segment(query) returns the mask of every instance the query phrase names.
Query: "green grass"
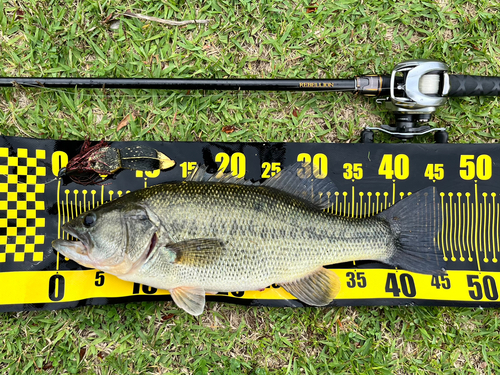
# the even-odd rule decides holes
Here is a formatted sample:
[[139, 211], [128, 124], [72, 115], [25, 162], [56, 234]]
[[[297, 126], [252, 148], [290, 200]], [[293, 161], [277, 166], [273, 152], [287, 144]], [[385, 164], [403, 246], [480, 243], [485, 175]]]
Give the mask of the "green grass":
[[[29, 0], [0, 2], [0, 75], [5, 76], [72, 76], [246, 78], [346, 78], [367, 73], [388, 74], [396, 63], [417, 57], [445, 61], [453, 74], [500, 75], [500, 18], [498, 1], [365, 1], [345, 0], [319, 2], [317, 12], [305, 13], [311, 2], [285, 0], [127, 1], [60, 0], [48, 1]], [[496, 309], [409, 307], [383, 307], [288, 309], [260, 308], [211, 303], [205, 314], [195, 319], [168, 303], [140, 303], [125, 305], [80, 308], [53, 312], [4, 313], [0, 315], [0, 372], [9, 374], [60, 373], [106, 374], [227, 373], [281, 374], [290, 373], [402, 373], [499, 373], [499, 315]], [[372, 100], [343, 94], [154, 91], [46, 90], [14, 88], [0, 90], [0, 134], [40, 138], [113, 140], [357, 142], [361, 128], [391, 122], [391, 115]], [[497, 98], [454, 99], [438, 110], [431, 125], [448, 127], [451, 143], [490, 143], [499, 141], [500, 106]], [[109, 15], [129, 10], [157, 17], [180, 20], [200, 18], [213, 20], [208, 26], [171, 27], [124, 18], [119, 31], [111, 31], [102, 21]], [[119, 122], [134, 110], [140, 115], [121, 131], [115, 130]], [[237, 130], [229, 135], [222, 131], [223, 126], [235, 126]], [[393, 142], [389, 136], [377, 135], [377, 142]], [[431, 142], [431, 135], [413, 142]]]
[[228, 306], [210, 303], [205, 314], [198, 318], [186, 314], [168, 303], [140, 303], [116, 306], [90, 307], [54, 312], [33, 312], [4, 314], [0, 363], [13, 374], [49, 371], [56, 373], [145, 374], [153, 373], [238, 374], [243, 373], [262, 374], [311, 373], [366, 374], [463, 373], [495, 373], [500, 367], [499, 317], [495, 310], [459, 308], [371, 307], [345, 308], [307, 308], [301, 309]]

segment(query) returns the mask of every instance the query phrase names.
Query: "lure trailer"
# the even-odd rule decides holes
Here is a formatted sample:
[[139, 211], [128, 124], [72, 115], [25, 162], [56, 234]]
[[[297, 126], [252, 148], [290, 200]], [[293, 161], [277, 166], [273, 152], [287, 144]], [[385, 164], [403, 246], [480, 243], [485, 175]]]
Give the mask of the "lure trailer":
[[411, 60], [396, 65], [390, 76], [367, 75], [350, 79], [172, 79], [118, 78], [40, 78], [8, 77], [0, 78], [0, 87], [12, 87], [16, 86], [48, 88], [97, 88], [120, 89], [219, 90], [338, 92], [350, 92], [365, 96], [377, 96], [377, 103], [385, 103], [387, 107], [395, 116], [395, 123], [391, 125], [383, 125], [379, 128], [375, 127], [368, 127], [361, 133], [361, 142], [368, 143], [373, 142], [375, 129], [404, 140], [435, 131], [435, 140], [439, 143], [447, 143], [448, 136], [445, 128], [432, 128], [426, 124], [439, 106], [443, 105], [448, 97], [481, 96], [500, 96], [500, 77], [457, 75], [449, 74], [447, 65], [439, 61], [423, 60]]

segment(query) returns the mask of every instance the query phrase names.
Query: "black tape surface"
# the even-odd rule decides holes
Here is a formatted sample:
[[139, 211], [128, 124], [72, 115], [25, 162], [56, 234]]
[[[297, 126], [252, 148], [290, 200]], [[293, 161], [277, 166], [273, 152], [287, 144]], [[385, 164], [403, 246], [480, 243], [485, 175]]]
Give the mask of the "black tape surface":
[[[500, 201], [497, 195], [500, 184], [500, 145], [396, 144], [336, 144], [115, 142], [110, 145], [117, 148], [138, 145], [153, 147], [178, 163], [173, 169], [162, 172], [121, 171], [104, 185], [82, 186], [68, 180], [54, 180], [69, 158], [75, 155], [83, 142], [42, 140], [2, 137], [0, 141], [0, 281], [3, 289], [0, 298], [0, 311], [54, 309], [93, 304], [170, 299], [168, 292], [120, 280], [97, 270], [86, 269], [54, 252], [50, 241], [64, 235], [59, 228], [64, 222], [86, 210], [134, 190], [161, 183], [183, 180], [197, 164], [206, 164], [214, 171], [220, 168], [254, 181], [262, 181], [283, 168], [299, 161], [310, 161], [319, 165], [318, 178], [328, 177], [338, 186], [338, 193], [331, 194], [332, 214], [360, 217], [369, 216], [381, 211], [412, 193], [428, 186], [436, 186], [439, 195], [443, 219], [443, 229], [436, 239], [447, 262], [447, 274], [439, 276], [423, 275], [395, 269], [375, 262], [360, 262], [328, 266], [337, 271], [343, 287], [333, 305], [407, 305], [499, 306], [500, 266], [498, 262], [500, 247]], [[217, 294], [206, 299], [250, 305], [283, 306], [304, 306], [278, 286], [271, 286], [265, 290]]]

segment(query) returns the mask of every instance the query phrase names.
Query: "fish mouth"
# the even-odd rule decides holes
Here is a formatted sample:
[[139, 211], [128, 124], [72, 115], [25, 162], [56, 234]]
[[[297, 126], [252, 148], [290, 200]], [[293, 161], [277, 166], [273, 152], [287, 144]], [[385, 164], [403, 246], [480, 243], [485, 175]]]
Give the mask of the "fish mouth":
[[87, 256], [88, 252], [86, 247], [83, 242], [79, 241], [72, 241], [60, 239], [52, 241], [52, 247], [65, 256], [69, 258], [74, 258], [75, 254], [82, 256]]
[[62, 229], [69, 234], [78, 239], [75, 241], [61, 239], [57, 239], [52, 242], [52, 247], [57, 251], [66, 257], [69, 258], [86, 267], [93, 268], [92, 262], [89, 256], [89, 250], [88, 241], [83, 234], [78, 234], [68, 223], [63, 225]]

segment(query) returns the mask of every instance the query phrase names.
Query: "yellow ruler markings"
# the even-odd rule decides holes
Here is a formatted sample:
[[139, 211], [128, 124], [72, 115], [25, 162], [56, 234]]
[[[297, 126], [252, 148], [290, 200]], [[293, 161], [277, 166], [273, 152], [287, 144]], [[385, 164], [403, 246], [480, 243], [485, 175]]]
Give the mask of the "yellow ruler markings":
[[[454, 202], [452, 203], [453, 217], [453, 229], [454, 233], [453, 238], [453, 243], [455, 251], [456, 252], [457, 252], [457, 248], [460, 254], [460, 258], [462, 256], [457, 245], [457, 237], [458, 239], [457, 230], [457, 221], [458, 223], [457, 216], [457, 210], [456, 203]], [[456, 255], [454, 260], [455, 262], [456, 260]]]
[[497, 261], [496, 255], [498, 244], [499, 243], [494, 240], [496, 240], [495, 235], [495, 229], [498, 235], [498, 228], [493, 224], [495, 223], [497, 219], [496, 214], [496, 206], [495, 199], [496, 195], [495, 193], [491, 193], [492, 199], [492, 205], [491, 203], [492, 213], [491, 219], [490, 221], [493, 225], [490, 226], [490, 231], [492, 247], [493, 262], [496, 263]]
[[61, 204], [60, 195], [61, 179], [58, 179], [57, 197], [58, 216], [58, 238], [61, 238], [61, 214], [61, 205], [62, 207], [62, 209], [64, 209], [64, 205], [62, 205]]
[[444, 235], [445, 229], [443, 221], [444, 216], [443, 197], [442, 192], [440, 195], [440, 203], [439, 207], [441, 210], [441, 228], [440, 233], [437, 234], [437, 240], [438, 246], [441, 250], [443, 253], [443, 258], [446, 262], [448, 260], [444, 247]]
[[[445, 237], [446, 228], [444, 224], [448, 222], [446, 220], [442, 225], [440, 247], [441, 248], [443, 252], [443, 256], [445, 261], [448, 261], [448, 258], [446, 254]], [[446, 209], [445, 211], [444, 197], [444, 193], [440, 193], [441, 203], [441, 216], [443, 220], [446, 216], [445, 215]]]
[[497, 215], [492, 215], [495, 217], [496, 223], [493, 228], [496, 228], [497, 234], [497, 246], [495, 250], [495, 254], [493, 260], [495, 263], [499, 260], [497, 258], [497, 253], [496, 253], [500, 247], [500, 240], [498, 232], [500, 231], [499, 224], [500, 218], [499, 220], [500, 207], [498, 207], [500, 204], [500, 203], [495, 204], [495, 198], [493, 198], [493, 202], [494, 206], [496, 209]]
[[481, 247], [484, 253], [484, 259], [483, 259], [485, 263], [487, 263], [491, 260], [488, 257], [488, 245], [486, 242], [486, 233], [488, 229], [486, 222], [486, 214], [488, 210], [488, 207], [486, 202], [486, 198], [487, 194], [483, 192], [483, 203], [481, 203], [481, 225], [479, 226], [480, 230], [480, 231], [483, 235], [482, 241], [483, 243]]
[[469, 261], [473, 262], [471, 261], [473, 260], [472, 256], [472, 251], [471, 247], [472, 247], [471, 243], [470, 230], [472, 223], [470, 218], [471, 214], [470, 195], [467, 191], [466, 195], [467, 201], [467, 233], [466, 240], [469, 257]]
[[[463, 255], [463, 251], [466, 250], [462, 248], [462, 241], [463, 237], [462, 230], [462, 215], [463, 211], [458, 215], [458, 234], [457, 232], [458, 240], [458, 247], [460, 255], [460, 260], [462, 263], [465, 259]], [[462, 208], [461, 201], [462, 193], [458, 192], [460, 193], [457, 193], [458, 202], [457, 209], [459, 212]]]
[[395, 203], [396, 190], [395, 183], [396, 180], [393, 180], [393, 186], [392, 201], [392, 205], [396, 204]]
[[87, 196], [88, 192], [87, 190], [83, 190], [82, 192], [83, 196], [83, 211], [80, 212], [82, 212], [87, 211]]
[[352, 211], [350, 211], [351, 217], [354, 218], [355, 216], [355, 189], [353, 184], [352, 188], [352, 192], [351, 195], [352, 199], [352, 203], [351, 205]]
[[[498, 290], [494, 287], [500, 283], [500, 272], [448, 271], [445, 276], [449, 281], [442, 282], [440, 287], [433, 286], [432, 276], [402, 271], [375, 269], [366, 270], [340, 269], [332, 269], [340, 277], [341, 285], [341, 291], [335, 300], [394, 299], [407, 299], [475, 302], [491, 302], [498, 301]], [[136, 295], [146, 295], [142, 288], [135, 288], [138, 292], [134, 294], [134, 283], [121, 280], [114, 276], [107, 274], [99, 273], [95, 270], [83, 271], [40, 271], [8, 272], [0, 273], [0, 282], [4, 285], [10, 285], [2, 295], [0, 303], [7, 304], [44, 303], [58, 302], [62, 303], [92, 298], [109, 298], [126, 297]], [[296, 299], [283, 289], [271, 287], [261, 291], [245, 291], [241, 299]], [[366, 279], [365, 287], [347, 287], [352, 284], [352, 274], [361, 274]], [[397, 297], [391, 292], [386, 291], [390, 273], [400, 292]], [[153, 295], [168, 295], [169, 291], [159, 290]], [[49, 288], [52, 282], [53, 288], [51, 301]], [[405, 284], [405, 280], [412, 280], [413, 285]], [[55, 277], [59, 278], [57, 282], [53, 282]]]
[[[64, 210], [64, 206], [61, 202], [60, 197], [61, 179], [58, 179], [57, 195], [57, 199], [58, 217], [58, 237], [56, 238], [61, 238], [61, 227], [63, 218], [61, 214], [61, 209]], [[59, 252], [56, 252], [56, 270], [59, 270], [60, 262], [60, 256]]]
[[488, 262], [486, 245], [484, 239], [484, 232], [486, 229], [483, 225], [483, 221], [482, 219], [484, 215], [484, 211], [485, 211], [483, 203], [479, 203], [479, 226], [478, 237], [479, 251], [483, 252], [483, 260], [486, 264]]
[[348, 194], [347, 192], [343, 192], [343, 203], [342, 207], [343, 207], [342, 215], [344, 216], [348, 216], [347, 206], [346, 202], [346, 198]]
[[477, 265], [478, 263], [478, 268], [480, 271], [480, 257], [479, 252], [480, 250], [478, 244], [478, 232], [479, 208], [478, 191], [477, 180], [474, 180], [475, 184], [475, 214], [474, 221], [475, 219], [474, 232], [475, 236], [474, 237], [474, 242], [476, 255]]
[[79, 192], [76, 188], [73, 192], [74, 196], [74, 212], [72, 212], [72, 219], [73, 219], [79, 215], [78, 210], [78, 202], [79, 204], [78, 197], [78, 192]]
[[335, 215], [339, 215], [340, 214], [339, 209], [339, 193], [337, 190], [335, 193]]
[[448, 205], [449, 211], [448, 221], [449, 223], [448, 231], [450, 240], [449, 244], [449, 248], [451, 253], [451, 261], [454, 262], [458, 259], [455, 256], [454, 248], [455, 249], [456, 249], [455, 242], [456, 237], [453, 232], [453, 227], [454, 223], [453, 216], [454, 215], [453, 210], [453, 193], [448, 193], [448, 197], [450, 198], [450, 201]]
[[65, 190], [66, 198], [66, 203], [68, 210], [68, 214], [67, 219], [70, 220], [72, 219], [74, 215], [73, 212], [74, 207], [69, 202], [69, 195], [70, 191], [67, 189]]
[[[359, 218], [364, 218], [368, 216], [368, 206], [367, 208], [368, 199], [367, 194], [366, 194], [363, 192], [359, 192], [360, 199], [359, 206]], [[363, 198], [364, 196], [364, 200]]]
[[[488, 242], [488, 253], [489, 253], [493, 256], [492, 244], [491, 235], [492, 230], [492, 226], [488, 226], [488, 238], [487, 236]], [[491, 223], [492, 215], [492, 206], [489, 202], [488, 204], [488, 223]], [[485, 222], [485, 226], [486, 228], [486, 224]], [[494, 259], [492, 256], [492, 260]]]
[[[72, 214], [70, 216], [70, 212], [69, 195], [69, 191], [67, 188], [65, 191], [66, 199], [65, 203], [67, 211], [66, 213], [67, 213], [66, 217], [66, 221], [69, 221]], [[69, 239], [69, 234], [66, 234], [66, 239]], [[72, 210], [72, 207], [71, 208]]]
[[[65, 212], [66, 210], [66, 206], [64, 200], [60, 200], [59, 203], [61, 207], [61, 224], [59, 227], [59, 232], [63, 231], [62, 230], [62, 224], [64, 224], [66, 220], [66, 216]], [[58, 238], [63, 238], [64, 240], [64, 233], [60, 233]]]
[[[333, 209], [331, 199], [330, 201], [331, 196], [331, 192], [326, 192], [328, 204], [327, 207], [327, 212], [333, 214]], [[118, 197], [121, 197], [121, 191], [118, 191], [117, 193]], [[321, 193], [322, 195], [324, 194], [322, 193]]]

